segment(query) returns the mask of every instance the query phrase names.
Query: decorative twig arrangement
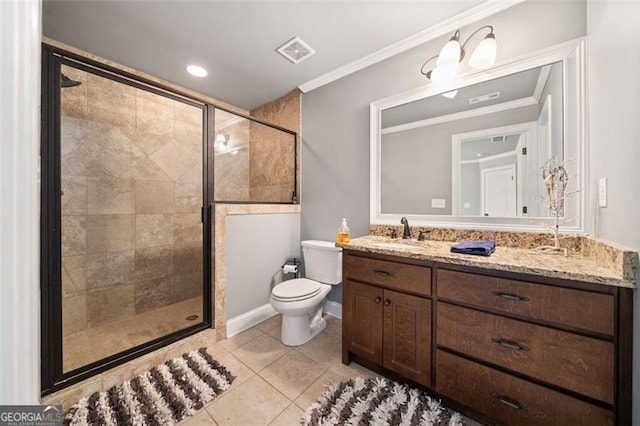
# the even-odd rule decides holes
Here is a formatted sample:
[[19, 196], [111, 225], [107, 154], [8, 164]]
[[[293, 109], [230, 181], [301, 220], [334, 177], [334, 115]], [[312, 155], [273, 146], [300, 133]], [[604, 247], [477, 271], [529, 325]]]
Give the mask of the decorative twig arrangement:
[[553, 233], [553, 245], [543, 246], [534, 249], [546, 252], [552, 252], [556, 251], [561, 252], [566, 256], [568, 255], [568, 250], [560, 246], [560, 241], [562, 237], [560, 233], [560, 225], [571, 220], [564, 217], [565, 207], [565, 203], [567, 196], [573, 193], [567, 192], [567, 188], [569, 176], [565, 167], [565, 162], [553, 157], [545, 162], [541, 169], [541, 176], [545, 184], [546, 190], [546, 197], [540, 197], [539, 202], [544, 203], [554, 221], [553, 226], [544, 226]]

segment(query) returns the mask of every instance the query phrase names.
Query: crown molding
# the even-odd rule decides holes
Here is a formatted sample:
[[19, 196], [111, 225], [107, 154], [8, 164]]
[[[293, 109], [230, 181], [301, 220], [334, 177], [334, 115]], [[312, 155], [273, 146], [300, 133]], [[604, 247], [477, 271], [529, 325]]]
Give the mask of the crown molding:
[[313, 79], [298, 86], [299, 90], [306, 93], [370, 66], [396, 55], [473, 23], [524, 2], [526, 0], [488, 0], [481, 4], [412, 35], [359, 59]]

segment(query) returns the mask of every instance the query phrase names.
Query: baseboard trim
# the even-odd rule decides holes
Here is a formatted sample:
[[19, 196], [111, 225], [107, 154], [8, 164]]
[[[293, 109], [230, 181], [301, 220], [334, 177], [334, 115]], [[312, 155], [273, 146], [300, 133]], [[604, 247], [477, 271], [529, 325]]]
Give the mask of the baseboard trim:
[[231, 337], [244, 331], [276, 315], [277, 311], [269, 304], [265, 304], [248, 312], [237, 316], [228, 320], [226, 331], [227, 337]]
[[324, 311], [325, 313], [339, 319], [342, 319], [342, 304], [334, 301], [328, 300], [325, 302]]

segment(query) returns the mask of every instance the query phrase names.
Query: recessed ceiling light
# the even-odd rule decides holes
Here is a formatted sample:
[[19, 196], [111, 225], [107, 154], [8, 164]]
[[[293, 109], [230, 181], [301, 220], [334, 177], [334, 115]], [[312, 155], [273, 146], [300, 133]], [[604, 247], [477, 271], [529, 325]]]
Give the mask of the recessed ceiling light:
[[188, 72], [192, 75], [198, 77], [206, 77], [208, 74], [207, 70], [200, 66], [196, 65], [188, 65], [186, 68], [187, 72]]

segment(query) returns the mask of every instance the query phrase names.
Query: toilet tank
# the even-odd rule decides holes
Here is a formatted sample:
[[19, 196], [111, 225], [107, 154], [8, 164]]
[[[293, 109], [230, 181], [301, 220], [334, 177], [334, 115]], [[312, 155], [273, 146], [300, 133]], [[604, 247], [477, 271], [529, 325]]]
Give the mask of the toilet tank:
[[333, 242], [314, 240], [301, 241], [304, 259], [306, 278], [321, 282], [322, 283], [334, 285], [339, 284], [342, 280], [342, 248], [336, 247]]

